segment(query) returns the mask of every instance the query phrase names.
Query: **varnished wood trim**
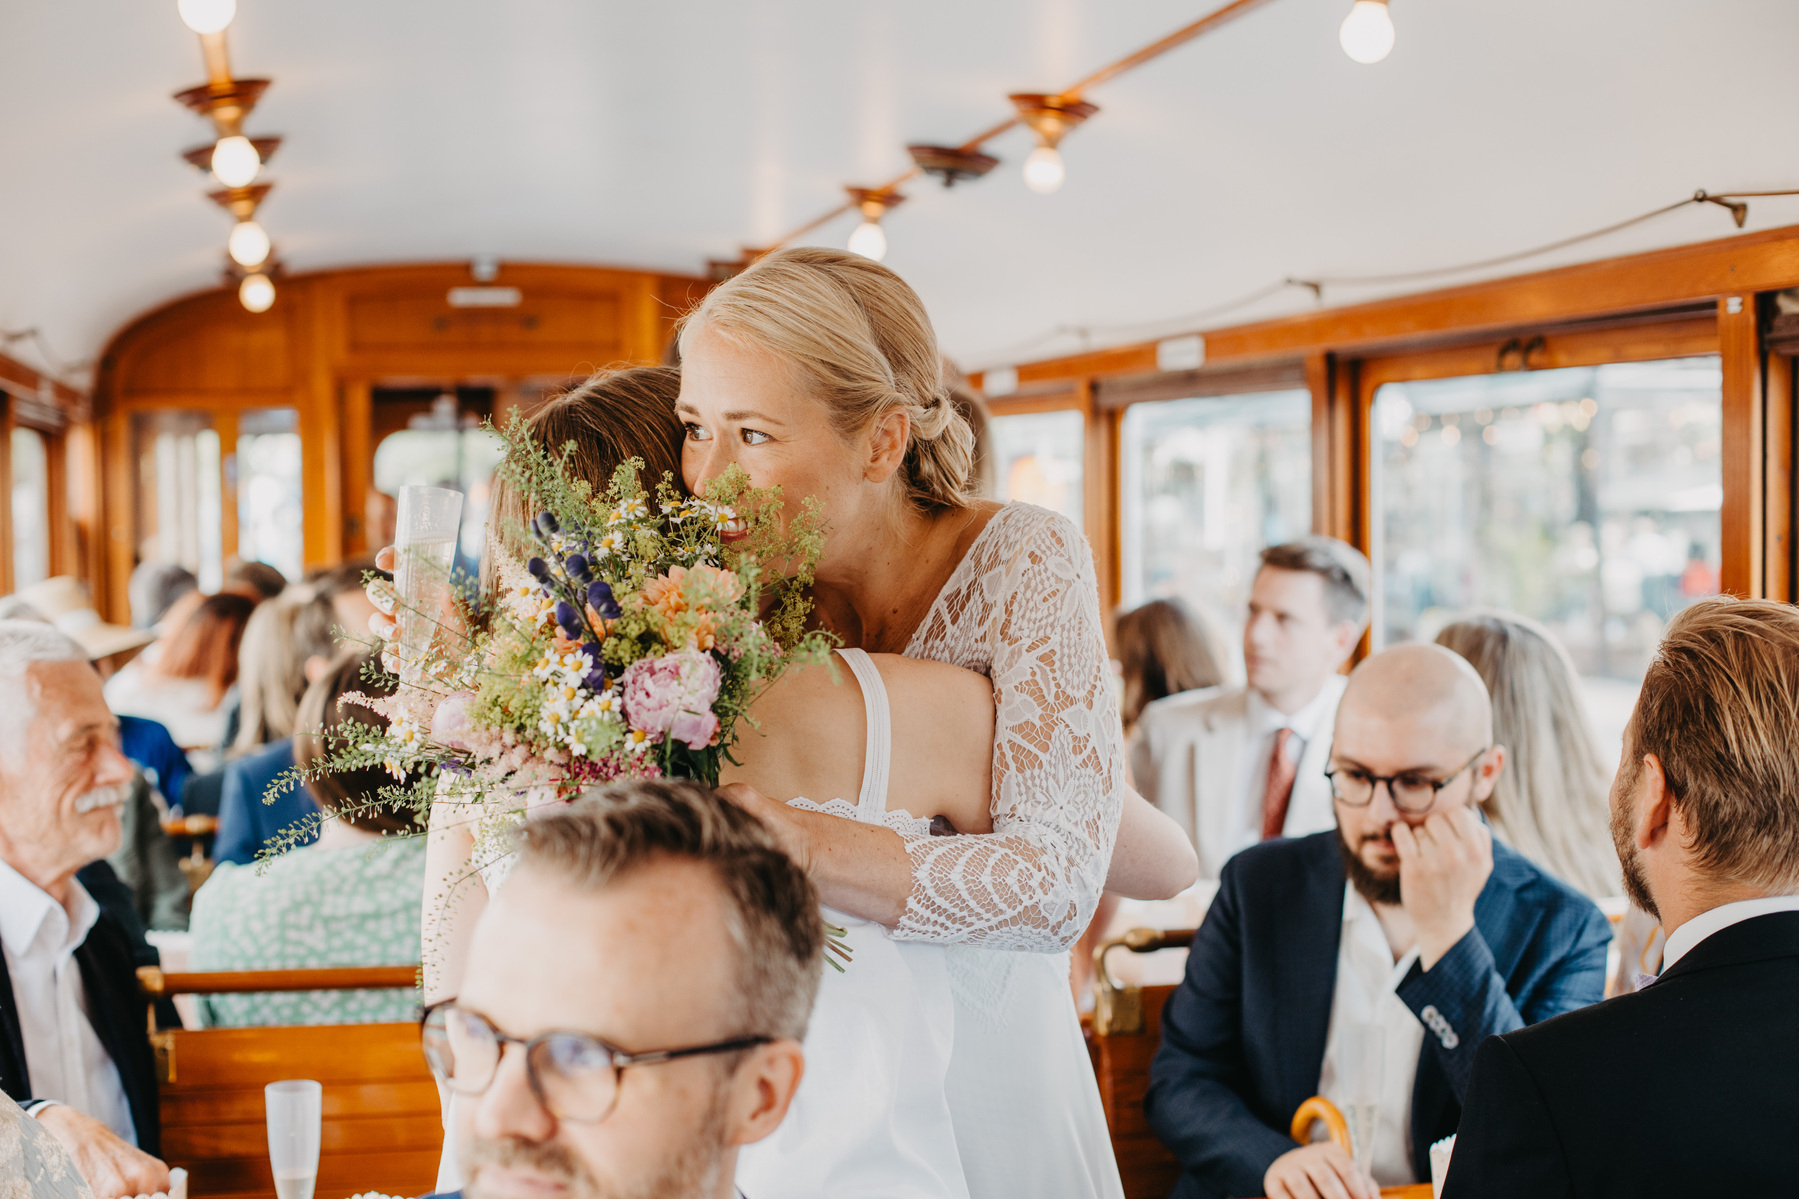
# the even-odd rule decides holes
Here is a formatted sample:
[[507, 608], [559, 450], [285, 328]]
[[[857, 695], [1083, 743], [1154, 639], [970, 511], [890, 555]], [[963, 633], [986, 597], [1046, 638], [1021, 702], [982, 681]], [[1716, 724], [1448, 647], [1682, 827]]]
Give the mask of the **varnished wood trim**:
[[1722, 558], [1720, 581], [1722, 591], [1741, 596], [1757, 596], [1763, 591], [1765, 445], [1760, 345], [1755, 294], [1743, 291], [1718, 300], [1719, 349], [1723, 375], [1723, 416], [1722, 439], [1723, 498], [1721, 514]]
[[1796, 404], [1794, 359], [1783, 355], [1765, 355], [1764, 386], [1765, 451], [1766, 455], [1763, 595], [1790, 603], [1799, 598], [1799, 561], [1795, 552], [1795, 525], [1799, 520], [1799, 488], [1795, 488], [1794, 471], [1799, 455], [1799, 422], [1796, 418]]

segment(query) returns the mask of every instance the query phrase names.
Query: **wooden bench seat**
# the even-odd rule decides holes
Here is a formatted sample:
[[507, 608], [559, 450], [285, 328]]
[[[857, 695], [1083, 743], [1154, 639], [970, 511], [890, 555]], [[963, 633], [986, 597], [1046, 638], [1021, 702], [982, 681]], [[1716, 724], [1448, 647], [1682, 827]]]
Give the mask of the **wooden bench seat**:
[[[422, 1055], [417, 1024], [401, 1023], [166, 1030], [152, 1032], [158, 1061], [163, 1159], [189, 1171], [189, 1194], [195, 1199], [269, 1199], [275, 1191], [268, 1161], [263, 1087], [271, 1081], [312, 1078], [323, 1084], [323, 1115], [316, 1199], [343, 1199], [366, 1190], [411, 1197], [433, 1190], [443, 1141], [438, 1090]], [[181, 974], [140, 971], [145, 997], [182, 993], [221, 993], [413, 986], [414, 966], [319, 970]]]

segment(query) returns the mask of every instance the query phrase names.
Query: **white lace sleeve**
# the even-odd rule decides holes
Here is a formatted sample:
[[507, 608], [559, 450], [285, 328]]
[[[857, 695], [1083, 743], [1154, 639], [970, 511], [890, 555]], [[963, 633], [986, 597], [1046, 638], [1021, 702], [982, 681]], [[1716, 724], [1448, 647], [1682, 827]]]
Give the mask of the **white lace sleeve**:
[[914, 838], [907, 842], [914, 880], [906, 911], [894, 934], [904, 939], [973, 943], [996, 949], [1055, 951], [1070, 947], [1085, 929], [1103, 889], [1123, 802], [1123, 748], [1090, 551], [1081, 533], [1064, 517], [1029, 505], [1011, 504], [993, 517], [915, 635], [907, 655], [947, 661], [988, 674], [994, 686], [996, 714], [991, 835]]

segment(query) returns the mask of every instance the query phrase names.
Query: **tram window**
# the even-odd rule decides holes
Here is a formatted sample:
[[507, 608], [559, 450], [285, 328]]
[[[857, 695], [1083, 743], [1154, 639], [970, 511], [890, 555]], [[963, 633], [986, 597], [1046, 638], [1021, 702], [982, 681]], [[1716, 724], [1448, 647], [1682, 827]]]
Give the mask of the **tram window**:
[[49, 481], [47, 444], [43, 434], [34, 429], [15, 425], [11, 432], [11, 502], [13, 545], [13, 587], [22, 590], [49, 576]]
[[1084, 414], [1073, 409], [1033, 413], [997, 415], [991, 419], [991, 433], [999, 498], [1004, 501], [1023, 501], [1063, 513], [1079, 528], [1084, 528]]
[[439, 429], [405, 429], [389, 435], [377, 447], [374, 458], [375, 489], [395, 497], [403, 485], [421, 485], [451, 488], [465, 495], [459, 543], [459, 566], [472, 572], [478, 564], [485, 544], [485, 529], [493, 477], [504, 455], [504, 446], [498, 435], [482, 427]]
[[182, 565], [195, 573], [202, 591], [214, 591], [222, 584], [222, 476], [219, 438], [208, 413], [191, 411], [161, 410], [133, 414], [133, 433], [137, 472], [136, 541], [138, 560]]
[[1620, 738], [1644, 670], [1668, 618], [1681, 607], [1718, 590], [1721, 561], [1721, 368], [1716, 356], [1388, 384], [1378, 388], [1374, 405], [1374, 559], [1378, 571], [1375, 643], [1431, 638], [1458, 613], [1478, 606], [1516, 611], [1545, 623], [1564, 644], [1583, 678], [1590, 715], [1608, 750]]
[[303, 506], [301, 448], [296, 409], [268, 409], [245, 412], [240, 419], [236, 453], [238, 516], [238, 558], [272, 564], [291, 580], [299, 579], [303, 571]]
[[1236, 659], [1244, 612], [1261, 549], [1310, 532], [1312, 515], [1311, 395], [1304, 389], [1138, 403], [1128, 409], [1122, 423], [1122, 601], [1127, 608], [1158, 598], [1180, 598], [1210, 626], [1214, 637], [1229, 644], [1227, 658]]

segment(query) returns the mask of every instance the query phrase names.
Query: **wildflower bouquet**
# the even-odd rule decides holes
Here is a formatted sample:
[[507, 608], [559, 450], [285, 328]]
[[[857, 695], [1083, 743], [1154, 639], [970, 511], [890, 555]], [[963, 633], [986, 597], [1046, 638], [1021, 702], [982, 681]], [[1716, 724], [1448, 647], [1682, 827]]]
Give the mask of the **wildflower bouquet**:
[[817, 505], [809, 499], [784, 529], [779, 490], [755, 490], [738, 467], [688, 497], [667, 476], [646, 490], [638, 459], [621, 465], [602, 494], [566, 472], [562, 456], [534, 443], [521, 420], [506, 427], [502, 475], [540, 510], [528, 530], [498, 530], [496, 541], [521, 551], [498, 559], [499, 592], [477, 632], [454, 614], [396, 610], [397, 619], [429, 622], [421, 650], [398, 662], [399, 685], [390, 697], [348, 696], [388, 716], [388, 730], [378, 738], [333, 746], [321, 772], [381, 765], [396, 778], [419, 777], [408, 800], [421, 813], [438, 800], [483, 804], [509, 826], [539, 801], [568, 798], [585, 786], [621, 779], [686, 776], [715, 786], [752, 699], [790, 666], [829, 659], [829, 635], [806, 631], [807, 593], [823, 542]]

